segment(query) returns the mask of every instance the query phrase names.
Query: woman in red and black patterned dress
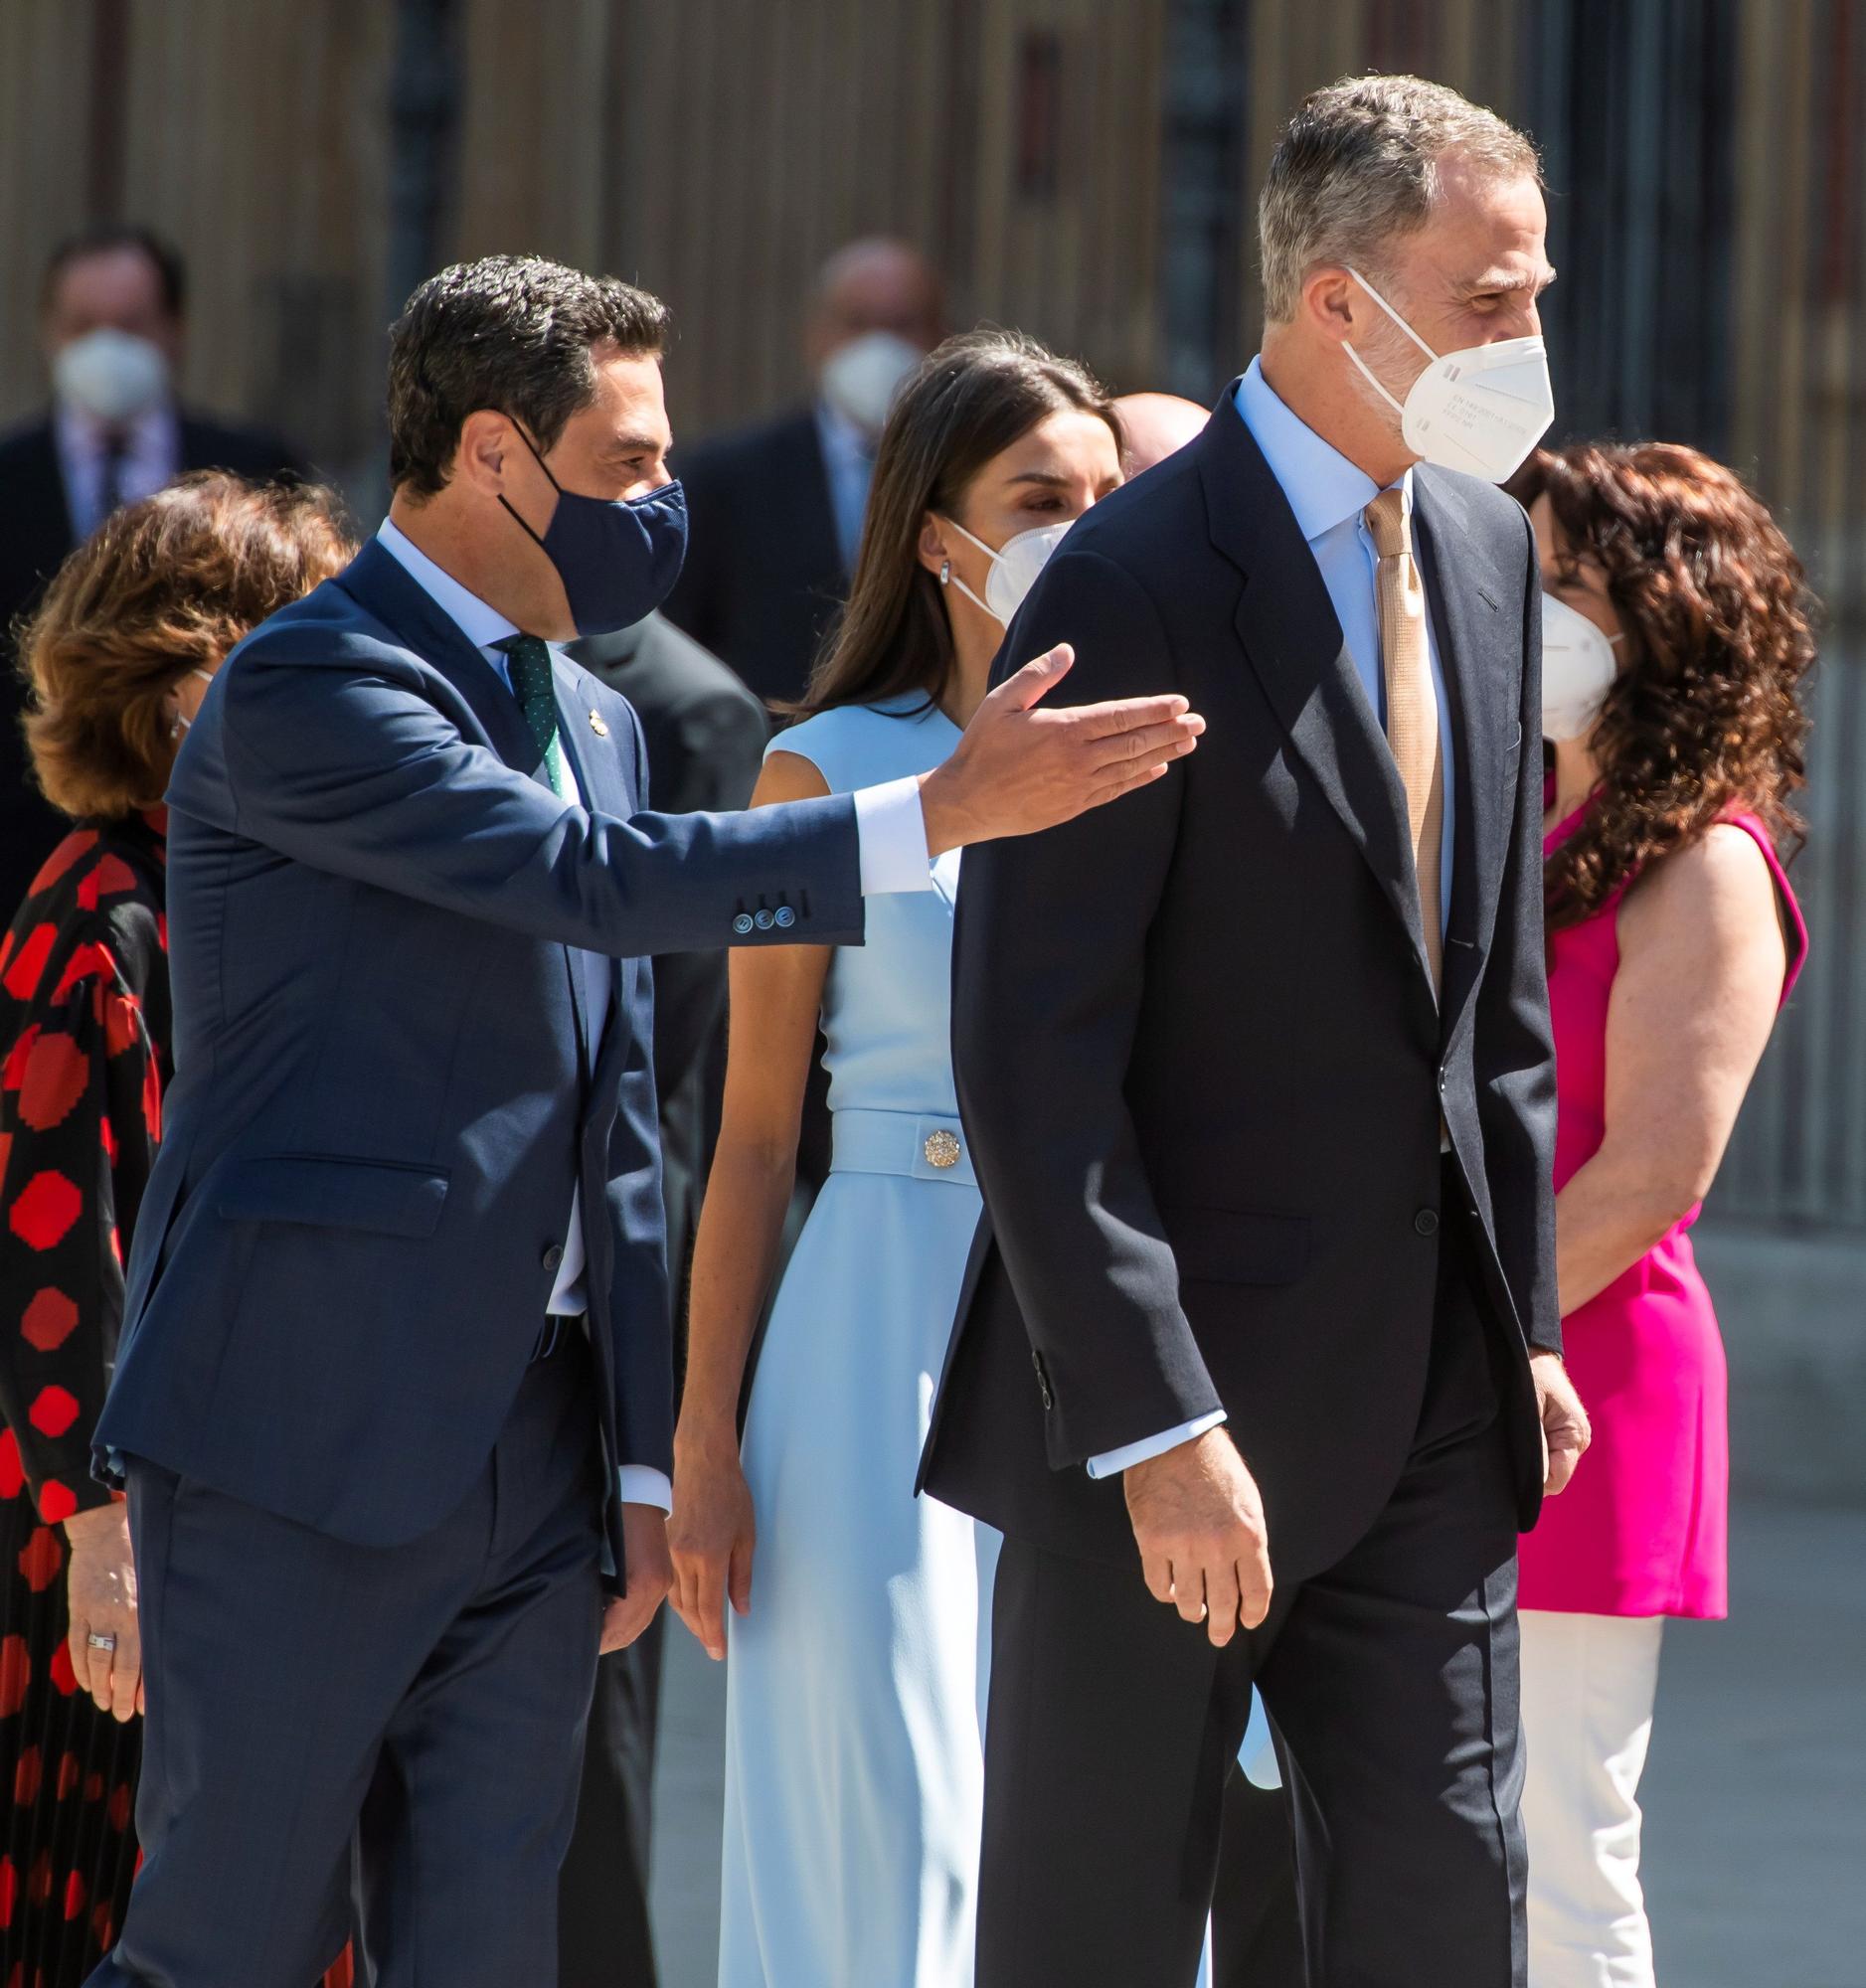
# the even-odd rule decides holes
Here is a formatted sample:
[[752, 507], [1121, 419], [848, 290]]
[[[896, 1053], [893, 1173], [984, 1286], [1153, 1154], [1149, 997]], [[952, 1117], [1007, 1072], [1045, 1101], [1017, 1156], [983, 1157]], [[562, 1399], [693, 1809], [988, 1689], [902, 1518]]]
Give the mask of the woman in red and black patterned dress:
[[19, 646], [31, 694], [26, 730], [41, 786], [77, 825], [39, 873], [0, 949], [0, 1988], [77, 1988], [114, 1939], [138, 1857], [132, 1810], [141, 1737], [139, 1643], [125, 1507], [90, 1477], [89, 1443], [113, 1362], [124, 1294], [123, 1265], [157, 1141], [171, 1066], [161, 797], [177, 743], [227, 650], [256, 623], [339, 568], [351, 552], [332, 497], [314, 488], [257, 487], [205, 471], [116, 514], [64, 565]]

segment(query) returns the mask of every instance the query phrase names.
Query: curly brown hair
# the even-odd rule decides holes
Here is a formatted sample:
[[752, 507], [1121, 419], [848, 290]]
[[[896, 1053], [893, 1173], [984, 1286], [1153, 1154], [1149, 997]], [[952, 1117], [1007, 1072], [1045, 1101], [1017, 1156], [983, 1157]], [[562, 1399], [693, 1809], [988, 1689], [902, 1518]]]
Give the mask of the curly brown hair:
[[1814, 660], [1813, 601], [1799, 561], [1766, 506], [1732, 470], [1686, 445], [1582, 443], [1536, 454], [1509, 487], [1526, 506], [1545, 494], [1570, 554], [1599, 561], [1627, 636], [1625, 664], [1610, 691], [1591, 742], [1602, 771], [1599, 804], [1545, 864], [1545, 902], [1551, 930], [1571, 926], [1594, 914], [1645, 865], [1692, 844], [1735, 809], [1756, 812], [1786, 857], [1798, 851], [1805, 827], [1788, 798], [1804, 784], [1802, 683]]
[[254, 484], [223, 471], [201, 470], [112, 515], [59, 568], [37, 612], [18, 630], [18, 666], [30, 689], [24, 729], [40, 785], [54, 805], [77, 819], [119, 819], [160, 800], [176, 750], [165, 699], [194, 669], [216, 669], [231, 648], [258, 623], [343, 567], [355, 550], [339, 499], [319, 485]]

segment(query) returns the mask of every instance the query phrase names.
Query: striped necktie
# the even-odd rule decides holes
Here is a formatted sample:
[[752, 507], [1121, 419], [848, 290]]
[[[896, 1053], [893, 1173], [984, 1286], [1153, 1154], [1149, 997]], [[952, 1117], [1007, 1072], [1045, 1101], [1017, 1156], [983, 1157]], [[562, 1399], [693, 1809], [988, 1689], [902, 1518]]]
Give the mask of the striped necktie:
[[1424, 940], [1436, 995], [1442, 986], [1442, 871], [1444, 781], [1438, 704], [1432, 674], [1423, 586], [1412, 552], [1404, 489], [1383, 490], [1363, 513], [1378, 555], [1377, 587], [1382, 662], [1386, 693], [1388, 742], [1407, 796], [1408, 822]]

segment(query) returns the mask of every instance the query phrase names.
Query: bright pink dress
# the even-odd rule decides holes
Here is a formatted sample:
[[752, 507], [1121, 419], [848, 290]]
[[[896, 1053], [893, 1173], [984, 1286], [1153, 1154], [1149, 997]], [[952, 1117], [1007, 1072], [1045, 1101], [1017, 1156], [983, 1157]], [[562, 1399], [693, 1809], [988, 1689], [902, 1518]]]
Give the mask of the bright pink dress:
[[[1688, 1232], [1699, 1213], [1694, 1207], [1639, 1262], [1562, 1321], [1567, 1365], [1592, 1420], [1593, 1444], [1567, 1490], [1546, 1503], [1535, 1531], [1521, 1539], [1520, 1605], [1529, 1608], [1625, 1616], [1723, 1617], [1727, 1612], [1728, 1430], [1726, 1358], [1712, 1301], [1695, 1262]], [[1594, 916], [1551, 936], [1550, 998], [1557, 1063], [1559, 1113], [1555, 1174], [1557, 1192], [1598, 1151], [1605, 1129], [1606, 1037], [1610, 994], [1619, 960], [1616, 923], [1624, 886]], [[1789, 940], [1784, 1002], [1806, 954], [1806, 927], [1767, 830], [1755, 816], [1730, 818], [1754, 837], [1771, 867], [1786, 916]], [[1585, 805], [1545, 836], [1545, 857], [1575, 832], [1587, 810]]]

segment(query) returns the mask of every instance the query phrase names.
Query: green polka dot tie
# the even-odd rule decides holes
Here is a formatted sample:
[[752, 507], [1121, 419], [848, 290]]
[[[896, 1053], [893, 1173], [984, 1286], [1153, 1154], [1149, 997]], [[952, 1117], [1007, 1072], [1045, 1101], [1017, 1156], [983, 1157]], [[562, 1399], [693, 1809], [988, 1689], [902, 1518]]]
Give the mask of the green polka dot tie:
[[548, 645], [536, 636], [519, 633], [493, 644], [507, 656], [511, 688], [541, 753], [544, 773], [553, 792], [568, 799], [569, 787], [560, 741], [552, 662]]

